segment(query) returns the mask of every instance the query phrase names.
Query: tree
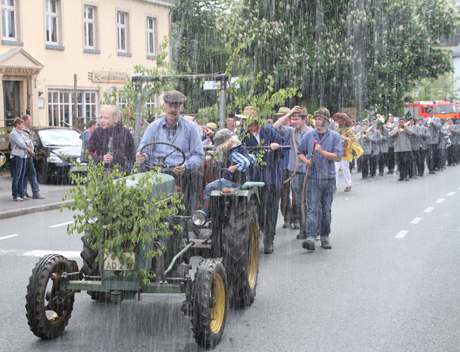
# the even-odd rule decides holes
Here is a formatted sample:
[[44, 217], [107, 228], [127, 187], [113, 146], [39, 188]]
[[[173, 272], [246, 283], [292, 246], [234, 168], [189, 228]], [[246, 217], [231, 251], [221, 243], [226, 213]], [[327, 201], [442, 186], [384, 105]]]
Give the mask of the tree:
[[275, 90], [288, 87], [300, 87], [304, 104], [311, 106], [325, 105], [335, 110], [348, 106], [355, 106], [360, 110], [371, 107], [383, 112], [401, 110], [403, 96], [422, 78], [435, 78], [451, 70], [450, 53], [433, 46], [443, 38], [452, 34], [457, 22], [457, 15], [448, 0], [334, 0], [292, 1], [287, 0], [269, 1], [241, 0], [228, 5], [231, 10], [224, 27], [227, 47], [233, 49], [228, 64], [228, 72], [234, 75], [250, 77], [250, 85], [245, 87], [247, 95], [263, 93], [266, 89], [265, 81], [268, 76], [273, 77]]
[[[226, 64], [230, 53], [225, 45], [224, 35], [222, 31], [217, 30], [219, 20], [225, 16], [226, 7], [223, 0], [178, 0], [172, 14], [172, 33], [173, 65], [178, 74], [196, 74], [225, 72]], [[203, 82], [185, 80], [177, 82], [177, 88], [185, 93], [188, 97], [186, 105], [186, 111], [195, 111], [216, 103], [216, 91], [203, 91], [202, 86]]]

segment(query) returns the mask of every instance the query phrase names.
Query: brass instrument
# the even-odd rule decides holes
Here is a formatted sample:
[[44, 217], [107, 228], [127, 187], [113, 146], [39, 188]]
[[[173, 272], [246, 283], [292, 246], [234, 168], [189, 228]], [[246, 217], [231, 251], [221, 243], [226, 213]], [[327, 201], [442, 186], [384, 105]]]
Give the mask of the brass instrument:
[[1, 153], [0, 154], [0, 169], [6, 162], [6, 158], [5, 154]]
[[374, 127], [374, 125], [372, 125], [360, 131], [358, 135], [355, 137], [358, 139], [362, 137], [367, 137], [368, 133], [371, 132]]
[[361, 146], [357, 141], [357, 138], [351, 126], [346, 128], [339, 129], [339, 132], [343, 140], [343, 155], [342, 159], [349, 161], [351, 161], [355, 158], [358, 158], [365, 153]]
[[406, 127], [410, 126], [411, 122], [410, 120], [408, 121], [405, 123], [404, 123], [403, 127], [399, 127], [399, 131], [400, 133], [405, 131]]

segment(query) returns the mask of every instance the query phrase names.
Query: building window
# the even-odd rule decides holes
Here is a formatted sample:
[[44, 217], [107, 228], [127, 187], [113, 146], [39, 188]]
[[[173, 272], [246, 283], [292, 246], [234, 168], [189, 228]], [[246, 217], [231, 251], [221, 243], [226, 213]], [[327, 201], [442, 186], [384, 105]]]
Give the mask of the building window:
[[84, 5], [84, 41], [85, 39], [84, 45], [86, 49], [96, 49], [96, 6]]
[[118, 93], [117, 96], [117, 105], [120, 110], [123, 110], [127, 108], [128, 106], [128, 99], [124, 96], [122, 94]]
[[16, 0], [2, 0], [2, 39], [7, 40], [13, 41], [17, 40], [17, 23], [16, 4]]
[[157, 41], [156, 34], [156, 19], [153, 17], [147, 17], [147, 54], [150, 58], [156, 55], [156, 45]]
[[[48, 110], [49, 124], [50, 126], [71, 127], [74, 110], [73, 94], [73, 90], [48, 90]], [[87, 91], [79, 90], [77, 93], [77, 118], [81, 120], [83, 123], [87, 123], [88, 121], [97, 117], [98, 96], [98, 92], [94, 91]]]
[[128, 13], [120, 11], [118, 11], [117, 14], [117, 48], [119, 53], [124, 54], [128, 54]]
[[158, 100], [158, 96], [152, 96], [147, 99], [145, 103], [146, 115], [148, 121], [153, 121], [154, 119], [158, 114], [158, 105], [159, 107]]
[[46, 43], [50, 45], [58, 45], [60, 40], [59, 30], [60, 22], [59, 16], [60, 10], [60, 4], [59, 0], [46, 0]]

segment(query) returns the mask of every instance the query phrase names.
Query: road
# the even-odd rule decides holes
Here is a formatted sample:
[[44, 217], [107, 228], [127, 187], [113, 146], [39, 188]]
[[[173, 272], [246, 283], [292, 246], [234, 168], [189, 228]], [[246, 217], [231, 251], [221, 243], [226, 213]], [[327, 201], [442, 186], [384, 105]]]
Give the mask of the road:
[[[460, 351], [460, 276], [457, 271], [460, 266], [460, 167], [405, 183], [397, 182], [393, 175], [354, 184], [352, 193], [337, 192], [333, 208], [332, 251], [317, 249], [313, 254], [302, 249], [294, 231], [279, 229], [273, 255], [261, 257], [258, 293], [254, 305], [245, 311], [232, 311], [229, 315], [223, 339], [215, 351], [310, 351], [449, 352]], [[63, 337], [53, 341], [42, 342], [29, 331], [25, 317], [24, 298], [28, 277], [38, 257], [46, 252], [60, 250], [70, 257], [77, 257], [81, 246], [78, 236], [67, 237], [64, 224], [71, 220], [71, 213], [56, 211], [29, 215], [0, 221], [0, 256], [1, 280], [0, 311], [3, 317], [0, 332], [0, 351], [197, 351], [188, 321], [180, 311], [181, 296], [144, 296], [141, 302], [126, 301], [118, 305], [93, 303], [85, 293], [77, 295], [72, 317]]]

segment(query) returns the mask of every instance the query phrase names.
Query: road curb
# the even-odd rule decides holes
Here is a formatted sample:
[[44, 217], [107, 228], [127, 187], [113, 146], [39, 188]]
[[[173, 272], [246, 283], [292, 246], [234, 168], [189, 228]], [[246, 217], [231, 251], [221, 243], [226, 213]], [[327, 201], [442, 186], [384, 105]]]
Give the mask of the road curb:
[[71, 205], [72, 201], [70, 200], [68, 201], [64, 201], [40, 205], [8, 211], [0, 212], [0, 219], [5, 219], [38, 212], [42, 212], [52, 210], [58, 209], [64, 206]]

